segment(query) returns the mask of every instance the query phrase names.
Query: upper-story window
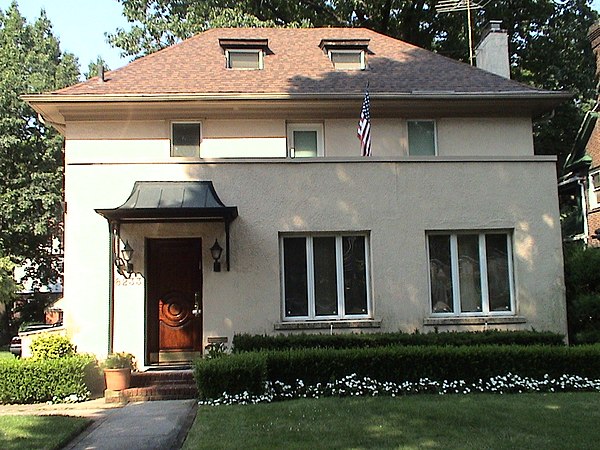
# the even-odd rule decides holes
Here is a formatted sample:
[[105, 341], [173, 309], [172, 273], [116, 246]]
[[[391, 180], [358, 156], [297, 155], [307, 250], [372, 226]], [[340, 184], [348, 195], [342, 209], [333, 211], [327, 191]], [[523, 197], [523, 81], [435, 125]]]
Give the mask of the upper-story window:
[[264, 68], [264, 56], [268, 49], [268, 39], [239, 39], [219, 39], [219, 44], [224, 50], [227, 69], [248, 70], [256, 70]]
[[176, 157], [199, 157], [200, 153], [201, 131], [201, 124], [198, 122], [173, 122], [171, 125], [171, 156]]
[[289, 156], [293, 158], [311, 157], [324, 156], [323, 131], [323, 124], [317, 123], [294, 123], [287, 126], [287, 136]]
[[435, 156], [437, 153], [437, 145], [435, 121], [431, 120], [407, 120], [408, 142], [408, 153], [412, 156]]
[[357, 39], [353, 40], [341, 39], [323, 39], [320, 44], [320, 48], [324, 50], [328, 56], [336, 70], [363, 70], [367, 68], [366, 59], [368, 48], [369, 39]]

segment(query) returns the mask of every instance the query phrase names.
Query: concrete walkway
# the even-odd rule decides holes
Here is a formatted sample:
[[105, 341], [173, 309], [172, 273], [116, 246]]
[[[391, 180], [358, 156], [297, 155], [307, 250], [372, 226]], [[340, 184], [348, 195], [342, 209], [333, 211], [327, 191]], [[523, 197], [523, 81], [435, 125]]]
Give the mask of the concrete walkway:
[[15, 415], [19, 414], [66, 415], [92, 418], [94, 422], [68, 445], [63, 450], [122, 449], [133, 450], [180, 449], [183, 442], [196, 415], [197, 400], [172, 400], [132, 403], [125, 405], [106, 404], [102, 398], [77, 404], [37, 405], [0, 405], [0, 414]]

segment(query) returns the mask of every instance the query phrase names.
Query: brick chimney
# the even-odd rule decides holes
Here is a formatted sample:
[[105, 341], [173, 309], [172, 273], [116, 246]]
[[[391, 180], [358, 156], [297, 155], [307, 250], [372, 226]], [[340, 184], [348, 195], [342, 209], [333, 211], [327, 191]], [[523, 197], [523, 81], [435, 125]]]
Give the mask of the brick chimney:
[[506, 78], [510, 78], [510, 68], [508, 46], [508, 36], [506, 30], [501, 29], [501, 21], [491, 20], [487, 25], [483, 32], [481, 40], [475, 49], [476, 61], [476, 66], [479, 68]]

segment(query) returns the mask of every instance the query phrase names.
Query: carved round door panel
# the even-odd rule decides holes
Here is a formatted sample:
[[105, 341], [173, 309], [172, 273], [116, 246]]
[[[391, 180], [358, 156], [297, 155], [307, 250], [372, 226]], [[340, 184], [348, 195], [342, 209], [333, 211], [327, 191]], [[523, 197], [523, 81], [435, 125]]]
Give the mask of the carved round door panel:
[[182, 292], [174, 291], [167, 294], [161, 299], [159, 301], [159, 319], [168, 326], [175, 327], [181, 326], [193, 318], [191, 304], [191, 302], [185, 300]]

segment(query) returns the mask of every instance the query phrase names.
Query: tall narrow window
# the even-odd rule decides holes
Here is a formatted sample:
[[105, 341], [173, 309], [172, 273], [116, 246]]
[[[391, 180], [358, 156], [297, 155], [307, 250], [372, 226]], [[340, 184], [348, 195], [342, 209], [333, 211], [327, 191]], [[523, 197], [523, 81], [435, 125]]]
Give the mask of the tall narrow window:
[[198, 157], [199, 153], [201, 136], [201, 127], [200, 123], [172, 123], [172, 137], [171, 156], [180, 157]]
[[323, 124], [288, 124], [288, 145], [289, 155], [294, 158], [312, 157], [323, 156], [324, 152], [323, 147]]
[[506, 233], [494, 232], [484, 232], [482, 233], [433, 234], [428, 236], [430, 271], [431, 304], [433, 313], [443, 313], [475, 315], [505, 313], [514, 311], [510, 235]]
[[600, 171], [596, 170], [596, 171], [589, 173], [589, 190], [588, 194], [589, 198], [589, 205], [590, 209], [594, 209], [600, 207]]
[[284, 277], [285, 293], [284, 291], [285, 303], [285, 313], [286, 317], [304, 317], [308, 315], [308, 302], [307, 259], [305, 238], [287, 238], [283, 240], [284, 267], [289, 268], [285, 272]]
[[284, 316], [287, 320], [301, 319], [306, 320], [319, 319], [369, 318], [370, 314], [367, 277], [368, 270], [367, 263], [367, 238], [361, 235], [338, 235], [334, 236], [324, 236], [282, 237], [282, 269]]
[[407, 121], [408, 137], [408, 145], [409, 155], [416, 156], [432, 156], [436, 155], [436, 144], [435, 121]]

